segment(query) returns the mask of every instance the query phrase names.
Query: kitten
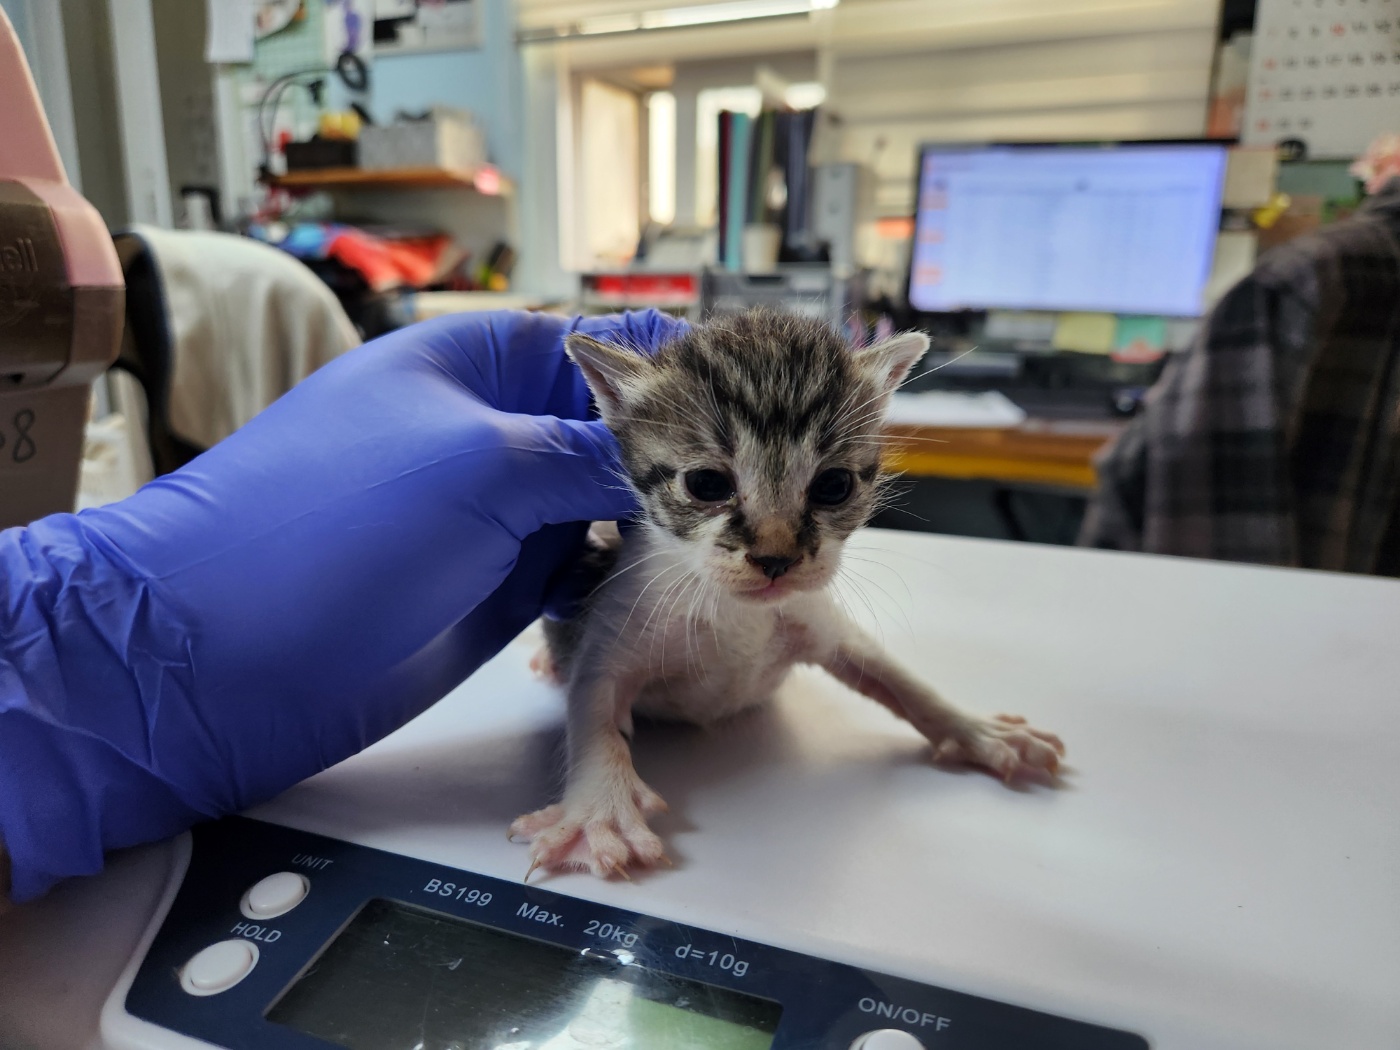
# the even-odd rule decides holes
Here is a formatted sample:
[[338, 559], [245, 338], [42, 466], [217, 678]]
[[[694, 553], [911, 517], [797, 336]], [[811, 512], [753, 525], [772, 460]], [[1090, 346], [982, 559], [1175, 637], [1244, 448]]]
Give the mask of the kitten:
[[873, 514], [881, 487], [882, 423], [891, 395], [929, 346], [923, 334], [903, 334], [855, 351], [829, 326], [791, 316], [756, 312], [710, 321], [664, 346], [652, 357], [575, 334], [566, 342], [622, 448], [624, 463], [642, 506], [642, 523], [617, 549], [590, 554], [607, 577], [572, 622], [546, 624], [546, 646], [535, 665], [567, 685], [569, 766], [562, 802], [516, 819], [510, 832], [531, 842], [531, 870], [585, 869], [603, 877], [665, 861], [665, 849], [646, 821], [666, 805], [636, 774], [629, 751], [633, 713], [705, 723], [767, 701], [795, 663], [813, 663], [913, 724], [943, 756], [983, 766], [1008, 779], [1022, 772], [1055, 774], [1063, 747], [1058, 739], [1013, 717], [982, 718], [957, 711], [900, 667], [838, 609], [827, 588], [838, 570], [843, 542]]

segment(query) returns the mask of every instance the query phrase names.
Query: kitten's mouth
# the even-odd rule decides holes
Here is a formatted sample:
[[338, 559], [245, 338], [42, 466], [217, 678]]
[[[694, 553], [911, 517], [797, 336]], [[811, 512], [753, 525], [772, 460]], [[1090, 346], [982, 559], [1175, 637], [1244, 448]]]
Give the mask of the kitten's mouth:
[[749, 588], [736, 592], [739, 597], [756, 602], [764, 602], [776, 600], [794, 593], [802, 588], [786, 577], [781, 577], [766, 581], [761, 585]]

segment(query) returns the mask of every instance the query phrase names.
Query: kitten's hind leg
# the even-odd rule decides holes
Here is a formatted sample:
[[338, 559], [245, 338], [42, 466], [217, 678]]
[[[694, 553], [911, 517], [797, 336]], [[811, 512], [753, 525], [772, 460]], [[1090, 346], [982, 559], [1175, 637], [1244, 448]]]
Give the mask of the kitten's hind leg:
[[872, 639], [854, 633], [833, 650], [822, 663], [826, 670], [846, 685], [876, 701], [909, 722], [934, 745], [936, 758], [964, 762], [991, 770], [1008, 782], [1022, 774], [1056, 775], [1065, 747], [1056, 735], [1031, 727], [1022, 717], [1003, 715], [987, 718], [965, 713], [955, 708], [893, 661]]
[[511, 826], [510, 836], [530, 840], [531, 872], [540, 867], [547, 871], [588, 870], [598, 877], [625, 876], [630, 867], [650, 868], [666, 860], [664, 845], [647, 825], [647, 816], [666, 810], [664, 800], [638, 777], [619, 725], [630, 725], [630, 707], [637, 688], [606, 677], [575, 684], [569, 699], [569, 741], [570, 763], [564, 796], [561, 802], [517, 819]]

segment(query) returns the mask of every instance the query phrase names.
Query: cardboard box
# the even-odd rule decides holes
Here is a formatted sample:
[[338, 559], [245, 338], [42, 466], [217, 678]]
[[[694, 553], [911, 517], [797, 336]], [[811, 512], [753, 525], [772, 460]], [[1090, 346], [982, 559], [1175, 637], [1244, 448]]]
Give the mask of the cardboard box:
[[393, 124], [368, 126], [361, 129], [359, 141], [359, 164], [364, 170], [389, 170], [407, 168], [437, 168], [468, 174], [487, 164], [484, 135], [468, 111], [436, 107], [422, 120], [399, 120]]

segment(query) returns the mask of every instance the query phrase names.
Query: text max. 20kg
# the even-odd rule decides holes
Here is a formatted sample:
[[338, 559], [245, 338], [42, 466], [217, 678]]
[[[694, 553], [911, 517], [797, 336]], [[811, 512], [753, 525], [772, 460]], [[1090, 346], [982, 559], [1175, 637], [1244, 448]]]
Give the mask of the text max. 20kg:
[[589, 920], [585, 929], [585, 933], [605, 941], [619, 943], [628, 948], [635, 947], [639, 939], [638, 934], [626, 930], [622, 927], [615, 924], [596, 920]]

